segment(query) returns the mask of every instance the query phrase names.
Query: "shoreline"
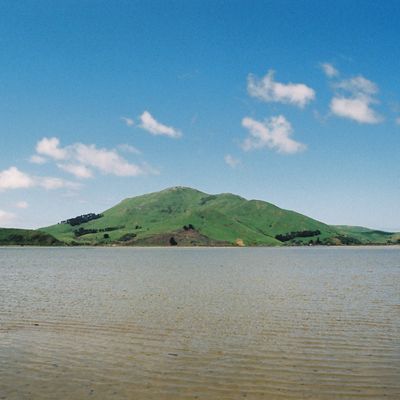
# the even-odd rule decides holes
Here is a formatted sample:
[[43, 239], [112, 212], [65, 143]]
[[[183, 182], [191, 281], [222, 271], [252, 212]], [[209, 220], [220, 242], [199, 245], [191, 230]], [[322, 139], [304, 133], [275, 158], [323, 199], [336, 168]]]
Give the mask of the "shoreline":
[[400, 249], [400, 244], [366, 244], [364, 245], [320, 245], [288, 246], [127, 246], [111, 245], [107, 246], [101, 245], [90, 245], [68, 246], [69, 245], [61, 246], [51, 246], [29, 245], [0, 245], [0, 249], [13, 248], [27, 248], [31, 249], [35, 248], [48, 249], [93, 249], [97, 248], [104, 249], [306, 249], [304, 248], [313, 249], [327, 249], [331, 248], [338, 249], [350, 248], [348, 249], [367, 248], [396, 248]]

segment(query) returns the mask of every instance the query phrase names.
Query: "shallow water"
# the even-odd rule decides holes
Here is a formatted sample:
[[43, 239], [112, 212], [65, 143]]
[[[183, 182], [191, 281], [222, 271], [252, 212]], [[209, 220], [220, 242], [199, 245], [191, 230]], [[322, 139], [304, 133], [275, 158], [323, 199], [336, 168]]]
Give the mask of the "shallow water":
[[400, 399], [400, 247], [383, 248], [198, 249], [78, 248], [0, 248], [0, 399], [288, 399]]

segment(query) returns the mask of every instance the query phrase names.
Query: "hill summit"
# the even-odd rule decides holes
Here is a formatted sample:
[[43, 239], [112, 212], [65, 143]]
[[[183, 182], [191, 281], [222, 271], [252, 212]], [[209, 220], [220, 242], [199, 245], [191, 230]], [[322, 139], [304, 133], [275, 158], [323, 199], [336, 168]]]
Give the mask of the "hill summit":
[[265, 201], [247, 200], [242, 197], [228, 193], [212, 195], [191, 188], [177, 186], [157, 192], [126, 199], [115, 206], [99, 214], [92, 213], [71, 218], [40, 230], [67, 244], [103, 245], [162, 246], [178, 245], [185, 246], [266, 246], [325, 244], [335, 245], [346, 244], [380, 244], [395, 243], [399, 237], [394, 234], [361, 228], [331, 226], [295, 212], [282, 209]]

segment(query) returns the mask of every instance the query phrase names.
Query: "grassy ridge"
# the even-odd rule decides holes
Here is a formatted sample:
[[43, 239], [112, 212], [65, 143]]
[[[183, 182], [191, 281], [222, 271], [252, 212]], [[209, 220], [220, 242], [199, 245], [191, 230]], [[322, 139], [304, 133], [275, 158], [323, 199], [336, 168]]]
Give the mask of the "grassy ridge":
[[378, 230], [374, 230], [362, 227], [354, 226], [335, 226], [336, 229], [343, 235], [353, 238], [357, 240], [362, 244], [376, 243], [380, 243], [384, 244], [389, 242], [400, 243], [400, 233], [385, 232]]
[[58, 240], [54, 237], [49, 234], [43, 232], [32, 230], [16, 229], [0, 228], [0, 246], [7, 245], [24, 245], [41, 246], [45, 246], [62, 245], [63, 243]]
[[[269, 203], [256, 200], [248, 200], [232, 194], [210, 195], [190, 188], [176, 187], [157, 192], [127, 199], [102, 213], [102, 217], [73, 227], [67, 223], [62, 223], [41, 229], [45, 233], [51, 234], [59, 240], [71, 244], [91, 244], [168, 245], [171, 237], [177, 239], [178, 244], [193, 245], [234, 245], [239, 243], [249, 246], [273, 246], [316, 243], [321, 244], [385, 244], [395, 239], [395, 234], [352, 227], [330, 226], [295, 212], [281, 209]], [[276, 238], [277, 235], [288, 235], [290, 239], [284, 242]], [[308, 232], [315, 232], [310, 236], [300, 236]], [[78, 236], [74, 232], [80, 229], [82, 234]], [[183, 229], [190, 225], [195, 229]]]

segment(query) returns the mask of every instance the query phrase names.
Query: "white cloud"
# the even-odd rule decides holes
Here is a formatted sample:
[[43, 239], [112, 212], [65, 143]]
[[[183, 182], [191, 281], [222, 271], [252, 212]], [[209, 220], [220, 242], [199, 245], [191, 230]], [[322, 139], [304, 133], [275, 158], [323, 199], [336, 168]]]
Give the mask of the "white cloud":
[[36, 154], [30, 157], [29, 161], [32, 163], [42, 165], [40, 164], [44, 164], [48, 161], [45, 158]]
[[79, 143], [73, 146], [74, 150], [74, 158], [79, 162], [84, 165], [96, 168], [106, 174], [112, 174], [118, 176], [135, 176], [143, 174], [144, 172], [140, 166], [130, 163], [118, 154], [115, 150], [99, 149], [94, 145], [86, 145]]
[[59, 139], [55, 137], [49, 138], [45, 137], [38, 142], [36, 146], [36, 152], [40, 155], [47, 156], [56, 160], [63, 160], [67, 158], [67, 154], [66, 150], [59, 147], [60, 143]]
[[15, 218], [16, 217], [15, 214], [7, 212], [3, 210], [0, 210], [0, 226], [5, 227], [3, 226], [8, 226]]
[[398, 117], [395, 119], [395, 123], [398, 125], [400, 125], [400, 117]]
[[335, 77], [339, 75], [339, 72], [332, 64], [328, 63], [323, 63], [322, 62], [321, 67], [323, 71], [327, 77], [331, 78]]
[[0, 191], [4, 190], [11, 189], [27, 188], [35, 186], [35, 180], [27, 174], [22, 172], [16, 167], [13, 166], [8, 169], [0, 172]]
[[306, 85], [301, 83], [293, 84], [295, 83], [289, 83], [285, 84], [274, 81], [274, 71], [270, 70], [261, 80], [251, 74], [248, 76], [247, 89], [250, 96], [255, 97], [266, 102], [277, 102], [296, 105], [302, 108], [309, 102], [315, 98], [315, 91]]
[[228, 154], [224, 156], [224, 159], [225, 163], [232, 168], [236, 168], [241, 162], [240, 160], [233, 157], [232, 155]]
[[241, 147], [246, 151], [267, 147], [272, 149], [276, 149], [279, 153], [293, 154], [305, 150], [306, 146], [305, 145], [294, 140], [291, 137], [293, 130], [291, 125], [284, 116], [280, 115], [269, 118], [262, 123], [251, 118], [247, 117], [242, 120], [242, 126], [249, 130], [250, 136], [246, 138]]
[[347, 118], [354, 120], [360, 123], [365, 123], [372, 124], [379, 123], [381, 120], [380, 116], [372, 109], [369, 107], [370, 103], [369, 99], [363, 98], [356, 98], [334, 97], [331, 102], [330, 107], [331, 111], [336, 115], [340, 117]]
[[130, 127], [134, 125], [134, 120], [130, 118], [126, 117], [121, 117], [121, 120], [125, 122], [126, 125]]
[[[82, 143], [77, 143], [64, 147], [60, 146], [60, 140], [54, 137], [52, 139], [44, 138], [39, 141], [36, 147], [37, 151], [57, 161], [65, 161], [57, 163], [58, 168], [73, 175], [77, 178], [84, 179], [93, 177], [93, 170], [97, 170], [105, 174], [109, 174], [119, 176], [136, 176], [144, 174], [151, 173], [152, 169], [145, 165], [139, 165], [131, 163], [121, 156], [116, 149], [97, 148], [94, 144], [87, 145]], [[132, 146], [122, 144], [124, 151], [135, 153], [140, 152]]]
[[77, 183], [64, 180], [60, 178], [54, 177], [37, 177], [36, 180], [36, 185], [43, 188], [47, 190], [52, 190], [64, 188], [73, 189], [78, 189], [81, 185]]
[[375, 83], [367, 79], [362, 76], [358, 76], [353, 78], [339, 82], [336, 86], [337, 88], [346, 90], [355, 96], [362, 95], [372, 95], [378, 92], [378, 88]]
[[131, 145], [127, 144], [120, 144], [119, 146], [118, 144], [118, 149], [121, 151], [128, 153], [135, 154], [141, 154], [141, 151], [135, 147]]
[[371, 105], [377, 103], [377, 101], [374, 96], [378, 91], [377, 85], [373, 82], [361, 76], [358, 76], [347, 80], [343, 80], [334, 86], [338, 91], [331, 101], [330, 106], [331, 112], [339, 117], [351, 119], [360, 123], [373, 124], [380, 123], [383, 119], [375, 110], [371, 108]]
[[164, 125], [157, 121], [148, 111], [144, 111], [140, 117], [141, 123], [140, 127], [154, 135], [160, 135], [167, 136], [173, 138], [178, 138], [182, 136], [182, 133], [176, 129], [172, 127]]
[[16, 208], [25, 209], [29, 207], [29, 204], [25, 201], [20, 201], [16, 203], [15, 206]]
[[0, 172], [0, 192], [5, 190], [20, 189], [35, 187], [41, 187], [47, 189], [72, 188], [77, 188], [79, 185], [73, 182], [66, 181], [62, 179], [58, 178], [50, 177], [40, 177], [32, 176], [19, 170], [19, 169], [15, 167], [11, 167], [8, 169]]
[[93, 177], [93, 173], [92, 172], [89, 168], [84, 165], [72, 164], [57, 164], [58, 167], [63, 170], [73, 175], [77, 178], [82, 179], [92, 178]]

